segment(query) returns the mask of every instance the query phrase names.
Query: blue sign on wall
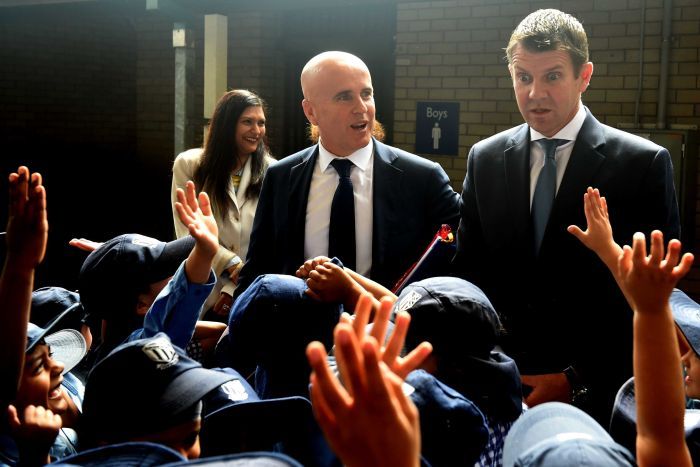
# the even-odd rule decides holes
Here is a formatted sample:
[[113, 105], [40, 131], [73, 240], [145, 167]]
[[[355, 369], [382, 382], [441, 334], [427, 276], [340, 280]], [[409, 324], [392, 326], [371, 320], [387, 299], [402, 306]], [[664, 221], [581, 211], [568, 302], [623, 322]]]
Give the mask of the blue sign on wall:
[[459, 102], [418, 102], [416, 117], [416, 153], [457, 156], [459, 149]]

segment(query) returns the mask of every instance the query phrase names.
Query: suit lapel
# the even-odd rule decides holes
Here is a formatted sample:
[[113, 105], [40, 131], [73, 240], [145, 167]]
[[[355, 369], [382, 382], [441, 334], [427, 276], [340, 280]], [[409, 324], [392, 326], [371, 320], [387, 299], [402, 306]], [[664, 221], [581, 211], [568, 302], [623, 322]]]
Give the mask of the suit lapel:
[[400, 184], [402, 179], [403, 171], [393, 165], [398, 156], [386, 145], [374, 140], [373, 180], [372, 184], [373, 196], [373, 251], [372, 258], [373, 269], [378, 265], [383, 264], [387, 243], [390, 239], [389, 226], [398, 224], [390, 221], [396, 212], [396, 207], [399, 202]]
[[301, 155], [301, 162], [291, 168], [290, 173], [288, 200], [289, 211], [288, 216], [289, 236], [289, 245], [291, 249], [289, 256], [294, 264], [299, 265], [303, 262], [305, 223], [307, 206], [311, 180], [318, 152], [318, 144], [311, 147]]
[[529, 129], [528, 125], [522, 125], [508, 143], [504, 153], [504, 163], [506, 195], [516, 239], [521, 242], [529, 238], [530, 214], [530, 196], [529, 175], [530, 171], [529, 164], [530, 144]]
[[583, 213], [583, 195], [586, 191], [587, 187], [592, 185], [596, 174], [605, 160], [605, 156], [598, 150], [605, 142], [601, 125], [593, 116], [587, 109], [587, 115], [577, 137], [553, 206], [548, 226], [556, 226], [562, 222], [575, 222], [577, 217], [571, 213]]

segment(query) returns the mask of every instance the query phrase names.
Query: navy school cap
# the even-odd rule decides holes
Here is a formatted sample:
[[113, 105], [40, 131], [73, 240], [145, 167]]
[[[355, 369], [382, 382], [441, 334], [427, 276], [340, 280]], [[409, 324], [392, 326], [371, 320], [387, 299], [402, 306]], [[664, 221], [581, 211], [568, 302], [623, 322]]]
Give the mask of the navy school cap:
[[203, 457], [257, 450], [271, 450], [279, 443], [293, 443], [308, 427], [313, 418], [310, 400], [303, 397], [296, 396], [268, 399], [261, 399], [247, 381], [237, 372], [230, 368], [218, 368], [213, 370], [224, 373], [233, 378], [207, 394], [204, 399], [203, 420], [200, 438]]
[[158, 466], [168, 463], [187, 461], [181, 454], [170, 448], [160, 444], [148, 442], [127, 442], [118, 444], [103, 446], [83, 451], [61, 459], [57, 462], [50, 464], [54, 466], [109, 467], [145, 467]]
[[409, 396], [419, 410], [421, 430], [422, 455], [432, 466], [472, 465], [478, 460], [488, 441], [488, 430], [484, 416], [478, 407], [471, 401], [423, 370], [415, 370], [407, 376], [405, 382], [409, 387]]
[[138, 234], [123, 234], [104, 243], [86, 258], [81, 268], [79, 278], [79, 290], [81, 299], [86, 311], [90, 316], [105, 319], [117, 319], [129, 316], [128, 311], [135, 306], [136, 295], [146, 289], [152, 284], [163, 280], [173, 275], [179, 266], [188, 256], [196, 243], [190, 235], [170, 242], [163, 242], [156, 239]]
[[537, 406], [525, 412], [511, 427], [504, 444], [503, 467], [527, 466], [593, 465], [602, 467], [635, 466], [635, 460], [631, 453], [624, 447], [616, 443], [608, 433], [590, 416], [574, 406], [557, 402], [549, 402]]
[[410, 284], [404, 288], [394, 305], [393, 312], [406, 311], [411, 315], [411, 324], [406, 335], [406, 348], [413, 348], [425, 340], [433, 344], [433, 354], [437, 362], [436, 377], [468, 398], [490, 417], [503, 422], [514, 421], [522, 412], [522, 393], [520, 375], [516, 364], [511, 358], [495, 350], [502, 328], [498, 314], [482, 290], [470, 282], [454, 277], [433, 277]]
[[165, 465], [164, 467], [186, 467], [192, 465], [197, 465], [215, 467], [248, 467], [252, 466], [261, 467], [302, 467], [302, 464], [287, 455], [276, 452], [248, 452], [242, 453], [203, 458], [179, 462]]
[[[50, 286], [40, 288], [32, 292], [32, 296], [30, 317], [30, 321], [40, 327], [44, 327], [56, 317], [72, 306], [80, 303], [80, 297], [78, 293], [61, 287]], [[73, 329], [80, 330], [83, 324], [85, 315], [84, 308], [81, 306], [74, 308], [72, 312], [69, 316], [63, 318], [61, 328], [66, 329], [68, 328]]]
[[207, 393], [233, 378], [232, 375], [203, 368], [199, 363], [189, 358], [183, 350], [173, 345], [165, 333], [159, 333], [154, 337], [127, 342], [117, 347], [93, 368], [88, 377], [83, 405], [83, 430], [91, 442], [121, 442], [142, 434], [161, 431], [187, 420], [182, 419]]
[[685, 337], [688, 343], [695, 353], [700, 357], [700, 305], [679, 289], [674, 289], [669, 300], [670, 305], [675, 323]]
[[[637, 425], [637, 414], [634, 376], [622, 385], [616, 396], [613, 408], [610, 425], [610, 434], [616, 442], [624, 446], [632, 452], [635, 452], [636, 447]], [[684, 426], [686, 439], [686, 443], [693, 459], [700, 459], [700, 409], [686, 409], [684, 415]]]

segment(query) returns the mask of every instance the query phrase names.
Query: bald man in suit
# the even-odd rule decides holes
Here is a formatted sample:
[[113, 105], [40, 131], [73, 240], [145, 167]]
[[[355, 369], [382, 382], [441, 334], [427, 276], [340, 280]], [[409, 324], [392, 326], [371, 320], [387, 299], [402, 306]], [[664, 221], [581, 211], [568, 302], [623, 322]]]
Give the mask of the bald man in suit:
[[302, 70], [301, 81], [304, 98], [302, 104], [307, 120], [318, 128], [320, 138], [319, 143], [283, 159], [269, 169], [264, 180], [251, 236], [247, 260], [240, 274], [238, 294], [260, 274], [269, 273], [293, 274], [306, 259], [332, 254], [333, 237], [331, 233], [331, 205], [341, 177], [334, 168], [336, 159], [349, 161], [354, 201], [354, 253], [336, 254], [345, 264], [385, 286], [391, 288], [409, 266], [416, 261], [442, 224], [457, 225], [459, 196], [452, 190], [447, 175], [438, 164], [380, 142], [372, 137], [375, 114], [374, 92], [369, 70], [362, 60], [352, 54], [333, 51], [320, 54], [312, 58]]

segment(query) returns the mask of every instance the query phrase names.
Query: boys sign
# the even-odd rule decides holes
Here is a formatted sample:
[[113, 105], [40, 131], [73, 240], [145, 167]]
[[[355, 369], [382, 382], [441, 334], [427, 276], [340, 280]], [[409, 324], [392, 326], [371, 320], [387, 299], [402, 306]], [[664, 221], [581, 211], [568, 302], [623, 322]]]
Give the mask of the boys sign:
[[418, 102], [416, 116], [416, 152], [424, 154], [445, 155], [458, 155], [459, 120], [459, 102]]

